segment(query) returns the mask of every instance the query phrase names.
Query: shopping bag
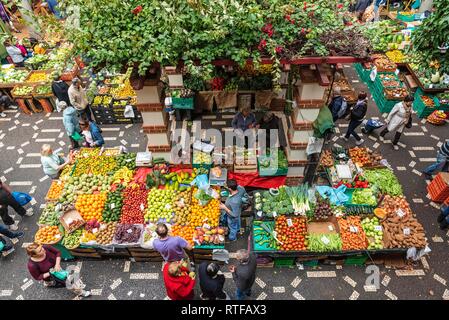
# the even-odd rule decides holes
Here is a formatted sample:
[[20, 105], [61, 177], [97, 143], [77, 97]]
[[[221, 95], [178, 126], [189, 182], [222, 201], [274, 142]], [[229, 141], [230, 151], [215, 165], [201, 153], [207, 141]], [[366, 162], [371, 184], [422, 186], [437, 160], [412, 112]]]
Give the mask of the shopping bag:
[[0, 239], [0, 252], [2, 252], [5, 246], [1, 238]]
[[66, 280], [68, 276], [68, 272], [65, 270], [61, 269], [60, 271], [50, 271], [50, 274], [59, 280], [64, 281]]
[[29, 195], [25, 193], [19, 192], [14, 191], [13, 193], [12, 191], [12, 195], [17, 202], [22, 206], [23, 206], [29, 203], [32, 199], [33, 198]]
[[71, 137], [73, 140], [78, 141], [82, 140], [83, 139], [83, 135], [82, 137], [78, 132], [75, 132]]
[[135, 116], [133, 108], [131, 105], [126, 105], [125, 108], [124, 113], [124, 117], [127, 118], [134, 118]]

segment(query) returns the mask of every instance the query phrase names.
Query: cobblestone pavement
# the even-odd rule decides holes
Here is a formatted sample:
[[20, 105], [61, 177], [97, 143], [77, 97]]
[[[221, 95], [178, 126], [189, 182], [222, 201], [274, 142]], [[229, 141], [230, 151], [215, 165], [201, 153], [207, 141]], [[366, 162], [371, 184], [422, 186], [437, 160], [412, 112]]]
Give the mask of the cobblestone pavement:
[[[424, 225], [432, 252], [426, 257], [415, 264], [413, 270], [401, 271], [380, 266], [380, 285], [378, 289], [365, 286], [366, 275], [365, 267], [347, 266], [320, 266], [315, 268], [299, 265], [293, 268], [259, 268], [253, 292], [253, 299], [425, 299], [449, 299], [449, 292], [446, 281], [449, 277], [447, 253], [449, 233], [439, 230], [436, 219], [438, 205], [431, 202], [426, 196], [426, 182], [419, 172], [435, 158], [437, 149], [447, 136], [447, 125], [439, 129], [414, 117], [413, 127], [404, 133], [398, 151], [393, 150], [391, 143], [380, 142], [376, 133], [365, 138], [365, 145], [380, 151], [392, 166], [404, 187], [405, 193], [420, 222]], [[16, 243], [16, 249], [0, 259], [1, 270], [0, 283], [0, 299], [73, 299], [73, 295], [64, 289], [48, 289], [32, 279], [26, 268], [27, 257], [22, 247], [33, 239], [40, 210], [51, 181], [43, 175], [38, 152], [44, 142], [68, 151], [68, 139], [62, 128], [62, 117], [57, 113], [28, 116], [10, 109], [7, 118], [0, 118], [0, 177], [12, 186], [14, 190], [30, 193], [33, 197], [32, 205], [35, 215], [21, 221], [18, 227], [26, 233], [25, 237]], [[121, 260], [100, 261], [80, 260], [62, 265], [78, 263], [83, 280], [93, 291], [93, 299], [165, 299], [165, 292], [160, 270], [160, 263], [140, 263]], [[146, 145], [146, 138], [141, 134], [139, 125], [117, 126], [102, 126], [107, 146], [125, 145], [130, 151], [142, 151]], [[365, 85], [359, 80], [350, 66], [345, 66], [345, 71], [350, 77], [356, 90], [366, 89]], [[342, 122], [332, 143], [353, 146], [355, 141], [345, 142], [338, 137], [346, 131], [347, 123]], [[369, 105], [369, 116], [382, 118], [372, 100]], [[223, 270], [228, 280], [224, 288], [232, 294], [234, 287], [230, 274]], [[242, 239], [238, 245], [245, 247]]]

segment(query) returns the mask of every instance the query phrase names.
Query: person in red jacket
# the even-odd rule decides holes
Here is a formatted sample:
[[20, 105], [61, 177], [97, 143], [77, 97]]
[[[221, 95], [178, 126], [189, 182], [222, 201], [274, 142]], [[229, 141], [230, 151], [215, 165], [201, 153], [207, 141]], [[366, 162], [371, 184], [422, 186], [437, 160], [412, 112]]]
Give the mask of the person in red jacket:
[[191, 272], [189, 274], [189, 269], [183, 265], [182, 261], [178, 261], [165, 264], [163, 271], [164, 282], [166, 287], [167, 295], [171, 300], [192, 300], [194, 297], [195, 277], [195, 273]]

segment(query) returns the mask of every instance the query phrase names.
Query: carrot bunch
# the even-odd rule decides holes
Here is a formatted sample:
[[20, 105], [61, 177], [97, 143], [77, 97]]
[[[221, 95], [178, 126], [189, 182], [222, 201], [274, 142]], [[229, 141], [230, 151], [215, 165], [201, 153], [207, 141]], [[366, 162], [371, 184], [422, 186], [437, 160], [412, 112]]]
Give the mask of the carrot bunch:
[[366, 235], [363, 229], [361, 224], [361, 220], [359, 216], [352, 216], [344, 218], [339, 218], [338, 221], [342, 243], [342, 250], [359, 250], [367, 248], [367, 240]]

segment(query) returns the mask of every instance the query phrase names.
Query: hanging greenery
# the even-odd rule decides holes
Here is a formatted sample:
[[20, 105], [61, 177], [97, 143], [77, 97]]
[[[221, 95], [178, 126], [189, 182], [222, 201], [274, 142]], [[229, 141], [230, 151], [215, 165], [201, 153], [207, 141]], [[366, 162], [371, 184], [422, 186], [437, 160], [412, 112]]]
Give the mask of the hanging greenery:
[[[422, 56], [427, 63], [434, 61], [437, 61], [440, 65], [440, 70], [449, 74], [449, 1], [445, 0], [438, 0], [433, 2], [435, 11], [427, 18], [423, 22], [412, 34], [413, 51]], [[445, 46], [447, 50], [445, 52], [444, 48]]]
[[330, 32], [342, 34], [355, 27], [347, 26], [344, 14], [347, 10], [348, 1], [322, 0], [303, 1], [293, 0], [182, 0], [163, 1], [155, 0], [60, 0], [60, 6], [64, 11], [76, 6], [76, 10], [70, 11], [79, 13], [79, 20], [69, 18], [66, 26], [67, 36], [75, 45], [76, 53], [81, 54], [94, 67], [114, 66], [119, 68], [125, 65], [139, 65], [139, 73], [143, 75], [153, 62], [159, 62], [163, 65], [176, 65], [180, 59], [192, 63], [206, 64], [216, 59], [231, 59], [242, 66], [249, 57], [257, 61], [263, 56], [272, 58], [274, 65], [272, 77], [276, 87], [280, 78], [280, 59], [285, 58], [289, 59], [304, 56], [323, 56], [331, 54], [352, 54], [348, 48], [354, 48], [354, 55], [363, 56], [367, 54], [368, 48], [366, 44], [351, 38], [336, 41], [322, 38]]

